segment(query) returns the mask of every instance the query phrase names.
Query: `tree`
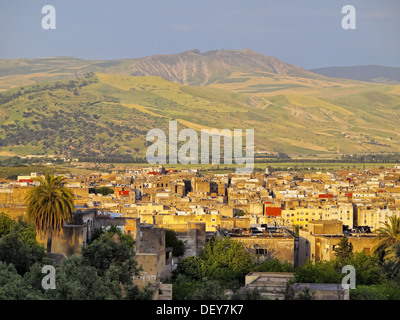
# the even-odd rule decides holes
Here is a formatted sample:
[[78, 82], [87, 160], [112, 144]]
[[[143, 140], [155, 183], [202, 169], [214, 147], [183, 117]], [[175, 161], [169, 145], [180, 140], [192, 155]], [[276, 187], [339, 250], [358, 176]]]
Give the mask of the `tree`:
[[167, 229], [165, 231], [165, 235], [166, 247], [172, 247], [172, 252], [175, 257], [183, 256], [185, 252], [185, 246], [183, 242], [177, 238], [175, 231]]
[[82, 249], [82, 254], [83, 264], [96, 268], [99, 275], [103, 276], [110, 272], [124, 285], [129, 285], [133, 282], [133, 277], [139, 275], [139, 269], [137, 266], [137, 262], [134, 257], [135, 254], [133, 246], [129, 242], [121, 241], [118, 235], [106, 232], [90, 244]]
[[335, 248], [334, 251], [335, 251], [336, 257], [339, 261], [346, 261], [351, 255], [353, 251], [353, 246], [349, 241], [346, 235], [342, 236], [339, 243]]
[[72, 256], [65, 260], [61, 268], [57, 268], [56, 286], [56, 290], [48, 290], [51, 299], [62, 300], [107, 300], [120, 298], [121, 294], [121, 290], [118, 280], [109, 273], [101, 277], [95, 267], [86, 264], [81, 256]]
[[358, 285], [354, 290], [350, 290], [350, 299], [353, 300], [400, 300], [400, 287], [393, 282], [389, 281], [389, 282], [382, 284], [377, 284], [368, 286], [364, 285]]
[[114, 237], [118, 236], [119, 240], [127, 244], [127, 246], [131, 249], [135, 248], [134, 247], [135, 241], [130, 235], [126, 234], [123, 233], [119, 228], [115, 226], [111, 226], [106, 230], [103, 228], [96, 228], [92, 237], [91, 242], [95, 241], [96, 239], [100, 238], [101, 235], [105, 234], [109, 236], [110, 237]]
[[207, 280], [206, 278], [202, 280], [202, 285], [200, 288], [196, 289], [192, 297], [196, 300], [222, 300], [226, 299], [222, 288], [218, 281]]
[[396, 216], [390, 216], [389, 219], [389, 223], [384, 222], [382, 227], [377, 230], [377, 235], [380, 242], [374, 249], [374, 251], [379, 257], [381, 261], [382, 261], [387, 253], [387, 251], [391, 249], [393, 245], [399, 242], [400, 238], [400, 218]]
[[270, 260], [268, 259], [264, 261], [256, 266], [255, 265], [254, 271], [259, 272], [293, 272], [294, 268], [292, 264], [286, 261], [282, 262], [275, 258], [274, 260]]
[[14, 221], [3, 213], [0, 216], [0, 260], [9, 264], [13, 264], [18, 273], [22, 275], [28, 271], [33, 264], [37, 262], [44, 263], [49, 263], [44, 247], [36, 239], [36, 231], [35, 226], [26, 221], [21, 217]]
[[325, 261], [323, 260], [315, 262], [315, 264], [308, 260], [305, 265], [297, 267], [294, 273], [293, 283], [341, 283], [342, 277], [343, 279], [343, 274], [341, 274], [341, 270], [338, 270], [337, 265], [335, 261]]
[[229, 237], [214, 237], [211, 241], [207, 242], [203, 250], [200, 255], [200, 258], [205, 261], [206, 269], [206, 276], [212, 279], [220, 279], [226, 283], [239, 278], [243, 283], [245, 274], [251, 271], [255, 263], [255, 258], [250, 253], [246, 252], [243, 243], [233, 240]]
[[192, 256], [189, 257], [181, 259], [176, 269], [174, 270], [173, 274], [176, 279], [177, 274], [178, 275], [182, 275], [186, 276], [191, 279], [194, 280], [200, 281], [201, 280], [205, 277], [206, 270], [206, 266], [204, 261], [198, 257]]
[[384, 258], [384, 267], [386, 270], [389, 277], [390, 278], [398, 278], [400, 275], [400, 243], [396, 243], [389, 248], [387, 249], [386, 254]]
[[175, 278], [174, 276], [173, 283], [173, 291], [172, 289], [173, 295], [173, 300], [189, 300], [193, 299], [193, 297], [194, 293], [202, 287], [202, 282], [197, 280], [193, 280], [193, 279], [185, 275], [181, 274], [177, 274]]
[[43, 297], [27, 283], [21, 275], [17, 273], [17, 271], [13, 265], [5, 263], [0, 261], [0, 300], [36, 300], [43, 299]]
[[47, 253], [51, 253], [52, 236], [59, 233], [65, 222], [70, 222], [72, 219], [73, 204], [74, 196], [72, 191], [64, 186], [64, 177], [46, 174], [44, 178], [39, 177], [35, 179], [40, 184], [29, 191], [26, 198], [27, 202], [27, 218], [34, 223], [39, 233], [48, 236], [47, 247]]

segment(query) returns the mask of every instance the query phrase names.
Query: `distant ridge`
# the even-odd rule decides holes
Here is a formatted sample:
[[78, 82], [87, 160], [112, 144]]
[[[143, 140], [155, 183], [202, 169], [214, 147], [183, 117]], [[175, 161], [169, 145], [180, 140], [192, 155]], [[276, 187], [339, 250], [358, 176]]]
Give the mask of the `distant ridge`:
[[[12, 80], [4, 79], [10, 89], [14, 81], [21, 80], [17, 85], [25, 85], [46, 80], [57, 80], [66, 79], [89, 72], [94, 72], [135, 76], [158, 76], [170, 81], [188, 85], [205, 86], [228, 79], [234, 73], [241, 73], [251, 75], [271, 76], [271, 74], [312, 79], [324, 79], [325, 77], [311, 72], [300, 67], [285, 62], [277, 58], [264, 55], [249, 49], [231, 50], [215, 50], [202, 53], [197, 49], [174, 54], [155, 55], [139, 58], [112, 60], [87, 60], [71, 57], [54, 57], [30, 59], [22, 59], [0, 60], [0, 88], [2, 77], [13, 76]], [[18, 79], [14, 76], [23, 76]]]
[[329, 77], [340, 78], [355, 80], [365, 81], [369, 82], [389, 84], [400, 84], [400, 67], [391, 67], [375, 65], [361, 65], [357, 66], [330, 67], [313, 69], [309, 71]]
[[202, 86], [211, 84], [227, 78], [234, 72], [249, 73], [261, 72], [298, 77], [320, 79], [321, 76], [294, 65], [289, 64], [279, 59], [273, 57], [267, 56], [249, 49], [233, 50], [215, 50], [202, 53], [197, 49], [176, 54], [164, 55], [159, 55], [143, 58], [124, 61], [132, 61], [128, 68], [133, 72], [129, 75], [151, 76], [159, 76], [167, 80], [190, 85], [198, 85]]

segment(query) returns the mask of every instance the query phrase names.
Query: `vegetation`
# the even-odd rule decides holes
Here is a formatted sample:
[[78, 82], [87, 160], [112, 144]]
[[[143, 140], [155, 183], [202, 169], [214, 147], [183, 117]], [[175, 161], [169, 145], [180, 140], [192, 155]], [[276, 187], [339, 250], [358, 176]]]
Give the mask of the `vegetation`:
[[[392, 250], [394, 245], [398, 243], [400, 239], [400, 218], [396, 216], [390, 216], [389, 219], [389, 223], [384, 222], [382, 227], [377, 230], [378, 239], [382, 240], [378, 244], [374, 249], [375, 253], [378, 255], [381, 260], [385, 259], [385, 256], [389, 253], [387, 252]], [[393, 255], [390, 256], [393, 257]]]
[[[139, 269], [135, 258], [133, 238], [123, 235], [116, 229], [112, 229], [98, 233], [96, 238], [88, 245], [82, 249], [82, 254], [68, 257], [60, 266], [48, 258], [44, 246], [37, 242], [35, 225], [21, 218], [13, 220], [3, 213], [0, 213], [0, 300], [11, 300], [114, 300], [118, 299], [135, 300], [151, 300], [154, 293], [148, 285], [144, 290], [140, 290], [132, 282], [133, 277], [138, 275]], [[43, 290], [42, 283], [43, 275], [42, 270], [43, 265], [53, 265], [56, 269], [56, 289]]]
[[48, 237], [47, 252], [50, 253], [51, 249], [52, 236], [58, 234], [65, 222], [69, 222], [72, 220], [73, 202], [74, 196], [72, 191], [64, 186], [63, 177], [46, 174], [44, 178], [39, 177], [35, 178], [40, 184], [30, 190], [27, 195], [27, 216], [29, 220], [33, 222], [40, 233]]
[[[338, 156], [344, 154], [342, 161], [346, 163], [383, 162], [393, 162], [399, 160], [397, 132], [399, 96], [398, 86], [379, 84], [362, 84], [352, 81], [326, 78], [307, 72], [294, 71], [289, 64], [284, 78], [277, 76], [265, 61], [271, 59], [253, 52], [227, 52], [207, 55], [207, 63], [220, 64], [219, 59], [229, 58], [230, 63], [223, 63], [226, 72], [211, 75], [199, 74], [181, 81], [187, 84], [177, 83], [149, 74], [139, 77], [122, 75], [136, 65], [131, 61], [115, 61], [112, 69], [105, 69], [102, 63], [87, 62], [87, 66], [98, 72], [112, 72], [112, 74], [88, 73], [71, 80], [51, 79], [53, 72], [45, 72], [42, 79], [54, 80], [28, 85], [29, 76], [9, 62], [2, 62], [4, 70], [17, 73], [14, 78], [24, 87], [16, 87], [0, 93], [0, 151], [2, 155], [15, 156], [30, 154], [54, 155], [79, 158], [85, 161], [120, 162], [142, 162], [149, 143], [144, 140], [149, 129], [159, 128], [167, 132], [168, 120], [178, 120], [179, 129], [192, 128], [198, 132], [204, 128], [221, 128], [240, 129], [255, 128], [255, 142], [257, 149], [256, 162], [297, 160], [302, 157], [324, 161], [324, 155]], [[41, 61], [28, 61], [26, 73], [38, 68], [46, 71], [54, 70], [54, 61], [49, 61], [47, 66]], [[69, 67], [74, 65], [82, 67], [82, 61], [69, 60], [70, 66], [62, 58], [59, 62], [65, 66], [65, 74], [72, 74], [77, 70]], [[171, 60], [158, 57], [154, 60], [143, 62], [150, 63], [161, 59], [160, 63], [174, 74], [177, 69], [171, 67]], [[247, 55], [259, 62], [264, 72], [254, 71], [254, 65], [242, 60]], [[240, 63], [244, 73], [231, 72], [238, 66], [231, 66]], [[188, 59], [204, 59], [204, 55], [189, 55]], [[155, 70], [161, 67], [152, 65], [149, 70]]]
[[171, 247], [173, 256], [178, 257], [183, 256], [185, 252], [185, 246], [183, 242], [177, 238], [176, 232], [174, 230], [166, 229], [165, 232], [165, 236], [166, 248]]
[[106, 187], [101, 187], [97, 188], [89, 188], [89, 193], [93, 193], [97, 195], [98, 194], [102, 194], [104, 196], [108, 196], [106, 195], [112, 194], [114, 193], [114, 189]]

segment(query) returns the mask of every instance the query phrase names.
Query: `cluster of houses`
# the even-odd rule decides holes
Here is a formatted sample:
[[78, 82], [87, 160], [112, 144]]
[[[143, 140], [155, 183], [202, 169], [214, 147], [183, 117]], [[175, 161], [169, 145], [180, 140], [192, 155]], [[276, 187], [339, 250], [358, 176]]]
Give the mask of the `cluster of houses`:
[[[400, 215], [400, 166], [362, 170], [341, 170], [334, 172], [299, 173], [291, 171], [285, 172], [254, 172], [250, 174], [218, 174], [214, 173], [200, 174], [197, 169], [167, 170], [162, 166], [146, 168], [134, 167], [116, 169], [111, 172], [91, 171], [87, 174], [75, 173], [62, 174], [65, 178], [66, 184], [75, 194], [75, 203], [74, 221], [64, 226], [63, 233], [58, 239], [53, 239], [53, 251], [68, 255], [79, 253], [82, 247], [89, 243], [95, 229], [116, 226], [135, 239], [136, 257], [143, 270], [139, 278], [134, 281], [142, 288], [149, 282], [159, 287], [163, 293], [158, 299], [170, 299], [170, 287], [161, 283], [162, 279], [169, 276], [181, 258], [198, 255], [207, 240], [215, 236], [228, 236], [243, 243], [246, 248], [261, 260], [274, 258], [291, 263], [295, 266], [303, 264], [309, 259], [313, 262], [335, 258], [334, 248], [345, 233], [356, 251], [370, 252], [377, 243], [376, 231], [393, 215]], [[25, 196], [29, 189], [35, 186], [36, 173], [26, 176], [19, 176], [17, 181], [3, 180], [0, 184], [0, 210], [11, 215], [23, 215], [26, 209]], [[171, 248], [165, 247], [165, 229], [174, 230], [178, 238], [184, 242], [186, 250], [182, 257], [175, 257]], [[100, 189], [109, 191], [99, 193]]]

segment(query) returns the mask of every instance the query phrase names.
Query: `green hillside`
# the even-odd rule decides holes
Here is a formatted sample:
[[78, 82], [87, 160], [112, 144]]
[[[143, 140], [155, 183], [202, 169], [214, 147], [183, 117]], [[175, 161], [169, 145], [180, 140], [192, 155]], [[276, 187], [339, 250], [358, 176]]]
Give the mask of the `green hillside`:
[[[168, 120], [178, 120], [180, 130], [188, 127], [198, 131], [203, 128], [232, 129], [255, 129], [255, 141], [256, 151], [281, 152], [294, 156], [303, 155], [319, 155], [347, 153], [399, 152], [400, 86], [394, 86], [347, 81], [340, 83], [325, 79], [319, 80], [278, 75], [267, 77], [234, 73], [226, 79], [244, 79], [215, 84], [207, 87], [189, 86], [152, 76], [131, 76], [99, 73], [82, 76], [73, 80], [53, 81], [11, 89], [0, 94], [0, 155], [5, 156], [35, 154], [60, 154], [69, 156], [144, 157], [147, 146], [145, 138], [149, 129], [160, 128], [168, 133]], [[267, 90], [249, 90], [257, 84]]]

